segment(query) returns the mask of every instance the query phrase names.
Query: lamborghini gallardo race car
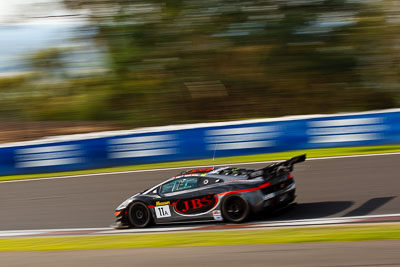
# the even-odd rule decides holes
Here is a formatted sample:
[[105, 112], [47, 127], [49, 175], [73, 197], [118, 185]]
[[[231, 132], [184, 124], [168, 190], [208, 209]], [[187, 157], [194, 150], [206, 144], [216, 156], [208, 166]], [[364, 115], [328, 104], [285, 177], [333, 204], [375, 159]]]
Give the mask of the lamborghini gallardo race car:
[[158, 224], [185, 222], [214, 221], [225, 221], [237, 223], [245, 221], [250, 214], [287, 206], [295, 200], [295, 184], [292, 174], [294, 164], [305, 161], [306, 156], [302, 155], [280, 162], [271, 164], [261, 169], [234, 168], [230, 167], [196, 169], [185, 171], [170, 179], [141, 193], [136, 194], [126, 200], [118, 206], [114, 213], [117, 221], [111, 226], [115, 228], [146, 227], [153, 223]]

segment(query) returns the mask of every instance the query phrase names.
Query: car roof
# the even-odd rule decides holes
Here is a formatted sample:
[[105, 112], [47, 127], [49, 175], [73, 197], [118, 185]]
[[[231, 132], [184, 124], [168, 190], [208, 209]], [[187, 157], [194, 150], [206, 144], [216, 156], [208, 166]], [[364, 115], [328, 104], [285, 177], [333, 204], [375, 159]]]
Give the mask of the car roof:
[[183, 178], [187, 177], [210, 178], [220, 179], [224, 181], [246, 180], [250, 177], [246, 174], [256, 171], [253, 169], [244, 168], [226, 167], [220, 167], [216, 169], [212, 168], [190, 169], [168, 179], [158, 184], [143, 192], [145, 194], [152, 191], [156, 188], [166, 183], [175, 179]]
[[172, 177], [166, 181], [185, 177], [204, 177], [220, 179], [225, 180], [247, 180], [248, 178], [248, 174], [255, 171], [253, 170], [255, 169], [240, 168], [230, 167], [220, 167], [216, 169], [214, 168], [207, 168], [193, 169], [185, 171], [176, 176]]

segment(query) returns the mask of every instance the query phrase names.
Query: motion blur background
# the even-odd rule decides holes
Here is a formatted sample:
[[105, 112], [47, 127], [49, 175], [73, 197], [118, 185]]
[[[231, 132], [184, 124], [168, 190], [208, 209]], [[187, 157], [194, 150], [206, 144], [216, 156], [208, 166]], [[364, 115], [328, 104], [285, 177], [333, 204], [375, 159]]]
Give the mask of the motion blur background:
[[20, 0], [16, 1], [1, 1], [0, 10], [0, 143], [35, 139], [44, 136], [174, 124], [275, 117], [286, 115], [364, 111], [400, 107], [399, 83], [400, 71], [400, 1], [391, 0], [157, 0]]

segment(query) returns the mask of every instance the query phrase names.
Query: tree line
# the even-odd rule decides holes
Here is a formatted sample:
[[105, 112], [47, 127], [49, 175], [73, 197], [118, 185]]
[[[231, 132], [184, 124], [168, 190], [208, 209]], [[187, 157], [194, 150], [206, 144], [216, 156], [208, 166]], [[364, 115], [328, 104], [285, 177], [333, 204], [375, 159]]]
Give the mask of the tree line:
[[19, 120], [72, 120], [109, 121], [118, 122], [123, 127], [130, 127], [282, 116], [287, 115], [360, 111], [399, 107], [399, 31], [400, 21], [396, 21], [394, 14], [399, 11], [395, 1], [305, 0], [250, 0], [246, 1], [230, 0], [104, 0], [98, 1], [62, 0], [66, 7], [77, 12], [84, 10], [87, 17], [87, 24], [79, 28], [79, 38], [90, 41], [101, 55], [102, 72], [82, 75], [69, 75], [63, 66], [63, 57], [67, 56], [70, 50], [51, 48], [38, 52], [26, 60], [33, 70], [30, 74], [0, 79], [1, 106], [0, 114], [3, 118], [11, 116]]

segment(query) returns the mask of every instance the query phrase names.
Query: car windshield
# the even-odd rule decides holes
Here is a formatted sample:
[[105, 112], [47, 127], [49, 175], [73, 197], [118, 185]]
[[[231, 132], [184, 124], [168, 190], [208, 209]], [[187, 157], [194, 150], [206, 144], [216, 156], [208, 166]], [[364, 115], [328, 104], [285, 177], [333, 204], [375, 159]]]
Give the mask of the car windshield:
[[164, 184], [161, 189], [161, 193], [163, 194], [168, 193], [185, 190], [188, 189], [196, 188], [198, 184], [198, 178], [194, 177], [189, 177], [191, 178], [182, 178], [174, 180], [171, 181]]

